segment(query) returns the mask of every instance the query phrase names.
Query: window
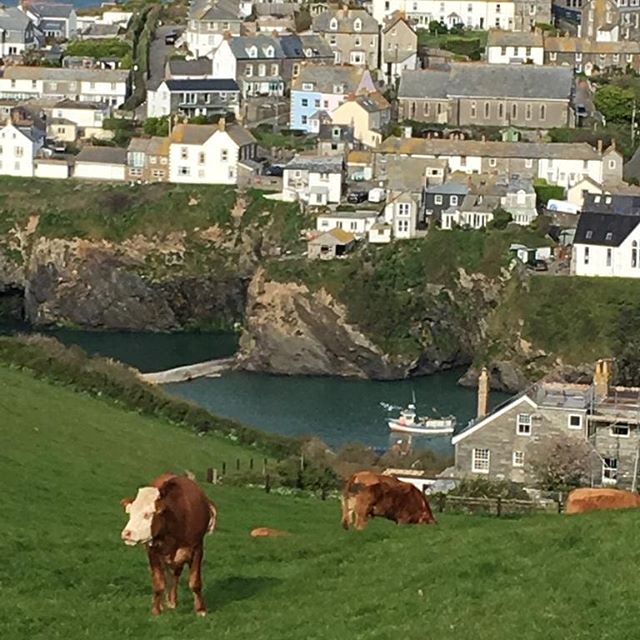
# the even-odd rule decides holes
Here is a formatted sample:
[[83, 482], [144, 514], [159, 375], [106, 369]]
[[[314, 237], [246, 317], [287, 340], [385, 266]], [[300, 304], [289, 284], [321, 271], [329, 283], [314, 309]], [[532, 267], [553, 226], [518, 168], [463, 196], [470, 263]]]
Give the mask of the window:
[[472, 118], [476, 118], [476, 116], [477, 110], [476, 112], [477, 107], [477, 103], [474, 101], [472, 101], [470, 105], [470, 117]]
[[472, 471], [476, 473], [489, 473], [490, 463], [490, 450], [483, 448], [474, 448], [472, 454]]
[[568, 418], [568, 429], [582, 429], [582, 416], [578, 414], [571, 414]]
[[524, 452], [522, 451], [513, 451], [512, 459], [512, 463], [513, 467], [523, 467], [524, 465]]
[[519, 435], [531, 435], [532, 429], [531, 430], [532, 422], [532, 416], [529, 414], [517, 414], [517, 420], [516, 433]]
[[589, 247], [585, 247], [584, 252], [584, 264], [587, 265], [589, 264]]
[[504, 116], [504, 102], [503, 104], [502, 102], [498, 104], [498, 116], [501, 120]]
[[304, 98], [301, 101], [301, 106], [303, 107], [307, 107], [309, 102], [308, 99]]
[[618, 462], [617, 458], [608, 458], [603, 458], [602, 471], [602, 484], [616, 484], [618, 475]]
[[363, 52], [351, 51], [350, 56], [350, 63], [353, 64], [364, 64], [365, 58]]
[[199, 164], [205, 164], [205, 154], [204, 152], [200, 152], [198, 156], [198, 160]]
[[582, 54], [581, 52], [577, 52], [575, 55], [575, 58], [576, 62], [581, 62], [582, 60]]
[[490, 158], [489, 161], [489, 166], [492, 167], [496, 167], [497, 163], [497, 160], [494, 158]]
[[22, 157], [24, 152], [24, 151], [23, 147], [17, 146], [15, 149], [15, 156], [18, 157]]
[[188, 176], [190, 175], [190, 171], [189, 167], [181, 166], [182, 167], [178, 167], [178, 175], [183, 176]]
[[423, 112], [424, 116], [428, 116], [430, 111], [430, 104], [429, 102], [425, 102], [423, 106]]
[[450, 206], [457, 206], [458, 204], [458, 197], [457, 195], [453, 195], [451, 196], [450, 197]]
[[525, 111], [525, 119], [527, 120], [531, 120], [532, 118], [532, 107], [530, 103], [529, 102], [526, 106]]
[[637, 241], [633, 241], [632, 243], [631, 260], [631, 264], [632, 268], [636, 268], [638, 265], [638, 256]]
[[253, 65], [251, 64], [247, 64], [245, 68], [245, 76], [248, 77], [252, 76], [253, 74]]
[[398, 206], [398, 214], [401, 215], [406, 215], [406, 216], [410, 215], [410, 203], [399, 203]]
[[616, 167], [616, 162], [614, 159], [610, 159], [608, 163], [609, 167], [609, 169], [615, 169]]
[[495, 9], [496, 13], [500, 13], [501, 8], [500, 4], [496, 4], [496, 5]]
[[515, 103], [512, 104], [511, 113], [511, 117], [514, 119], [516, 119], [518, 115], [518, 111], [517, 104]]
[[514, 57], [518, 57], [519, 55], [519, 47], [515, 46], [514, 49]]
[[507, 48], [506, 46], [502, 46], [501, 49], [501, 54], [502, 56], [506, 56], [507, 54]]
[[222, 149], [221, 152], [221, 161], [223, 162], [227, 162], [228, 160], [228, 150], [226, 149]]
[[182, 160], [186, 160], [188, 156], [188, 150], [186, 147], [182, 147], [180, 151], [180, 157]]
[[612, 425], [610, 429], [610, 434], [615, 437], [622, 437], [627, 438], [630, 434], [630, 429], [629, 425], [619, 424], [621, 425]]
[[354, 31], [359, 32], [362, 30], [362, 22], [359, 18], [354, 21]]
[[277, 76], [279, 72], [278, 65], [276, 64], [272, 64], [271, 67], [271, 76]]
[[533, 159], [527, 158], [529, 159], [525, 159], [525, 168], [532, 168], [533, 166]]
[[434, 203], [437, 205], [439, 205], [443, 203], [443, 196], [438, 194], [434, 196]]
[[484, 118], [487, 119], [489, 118], [490, 112], [490, 103], [486, 101], [484, 104]]
[[332, 18], [329, 25], [329, 29], [333, 31], [336, 31], [338, 27], [338, 23], [336, 18]]
[[550, 52], [549, 57], [550, 61], [556, 61], [557, 59], [557, 52]]
[[542, 104], [544, 105], [540, 105], [539, 115], [539, 119], [543, 122], [546, 118], [546, 105]]
[[258, 76], [260, 77], [264, 77], [266, 74], [266, 65], [262, 63], [258, 65]]
[[356, 36], [354, 42], [356, 47], [358, 47], [362, 46], [362, 40], [360, 36]]
[[611, 248], [607, 248], [606, 257], [606, 266], [609, 267], [611, 266], [612, 262], [612, 250]]

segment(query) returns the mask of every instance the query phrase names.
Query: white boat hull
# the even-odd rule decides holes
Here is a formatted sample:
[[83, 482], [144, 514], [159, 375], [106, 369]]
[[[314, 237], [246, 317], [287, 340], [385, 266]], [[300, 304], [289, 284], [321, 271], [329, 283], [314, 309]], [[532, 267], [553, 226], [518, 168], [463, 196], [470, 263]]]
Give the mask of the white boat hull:
[[408, 433], [416, 435], [451, 435], [454, 431], [454, 426], [444, 424], [440, 426], [422, 426], [418, 424], [412, 425], [403, 424], [395, 420], [389, 420], [388, 423], [389, 429], [394, 432]]

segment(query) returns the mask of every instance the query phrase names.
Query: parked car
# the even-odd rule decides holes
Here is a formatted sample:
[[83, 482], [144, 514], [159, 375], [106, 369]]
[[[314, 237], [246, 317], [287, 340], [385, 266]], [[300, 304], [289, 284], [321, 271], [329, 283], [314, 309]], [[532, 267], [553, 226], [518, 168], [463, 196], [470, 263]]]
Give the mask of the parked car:
[[179, 35], [177, 31], [176, 30], [172, 30], [165, 34], [165, 44], [167, 45], [171, 45], [175, 44], [177, 40]]
[[576, 116], [581, 117], [587, 117], [588, 115], [588, 111], [584, 104], [580, 104], [576, 105], [575, 110]]
[[548, 271], [548, 265], [546, 261], [541, 259], [535, 259], [532, 264], [531, 267], [534, 271]]
[[283, 177], [283, 166], [279, 165], [271, 165], [265, 167], [263, 171], [263, 175], [268, 176], [279, 177]]
[[347, 196], [347, 202], [354, 204], [358, 204], [363, 202], [367, 200], [368, 196], [368, 191], [351, 191]]

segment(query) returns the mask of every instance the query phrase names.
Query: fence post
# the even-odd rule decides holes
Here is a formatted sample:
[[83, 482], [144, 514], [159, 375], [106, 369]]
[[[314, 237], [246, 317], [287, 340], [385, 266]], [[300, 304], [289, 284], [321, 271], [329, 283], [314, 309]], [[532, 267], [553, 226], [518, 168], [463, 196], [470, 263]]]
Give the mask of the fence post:
[[224, 460], [222, 463], [222, 476], [225, 476], [226, 474], [226, 463]]
[[239, 471], [240, 469], [240, 460], [238, 457], [236, 460], [236, 470]]
[[266, 474], [265, 479], [265, 491], [267, 494], [270, 493], [271, 488], [270, 481], [270, 475], [268, 474]]
[[206, 482], [209, 483], [213, 483], [213, 469], [211, 468], [207, 468], [206, 473]]
[[215, 486], [218, 482], [218, 472], [217, 468], [215, 468], [214, 467], [213, 472], [212, 482]]
[[445, 509], [446, 498], [446, 494], [443, 493], [439, 495], [438, 506], [439, 513], [443, 513]]
[[563, 501], [562, 492], [559, 491], [558, 494], [558, 512], [560, 515], [563, 511]]
[[264, 475], [266, 474], [267, 466], [267, 458], [264, 458], [263, 461], [262, 474]]
[[254, 459], [252, 458], [250, 458], [249, 465], [249, 469], [252, 470], [253, 470], [254, 466]]
[[501, 517], [502, 509], [502, 498], [500, 497], [497, 498], [496, 511], [496, 515], [497, 517]]

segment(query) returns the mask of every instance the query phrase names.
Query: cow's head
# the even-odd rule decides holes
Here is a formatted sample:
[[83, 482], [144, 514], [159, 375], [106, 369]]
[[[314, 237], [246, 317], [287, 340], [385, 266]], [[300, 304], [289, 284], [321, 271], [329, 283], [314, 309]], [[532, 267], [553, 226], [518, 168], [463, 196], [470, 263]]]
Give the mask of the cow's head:
[[128, 545], [135, 545], [139, 543], [147, 543], [151, 541], [153, 537], [152, 526], [155, 516], [158, 511], [158, 500], [160, 493], [158, 489], [154, 487], [143, 487], [139, 489], [135, 499], [126, 498], [120, 501], [129, 517], [129, 521], [121, 533], [122, 540]]
[[417, 521], [418, 524], [437, 524], [437, 521], [430, 511], [423, 511], [420, 515]]

